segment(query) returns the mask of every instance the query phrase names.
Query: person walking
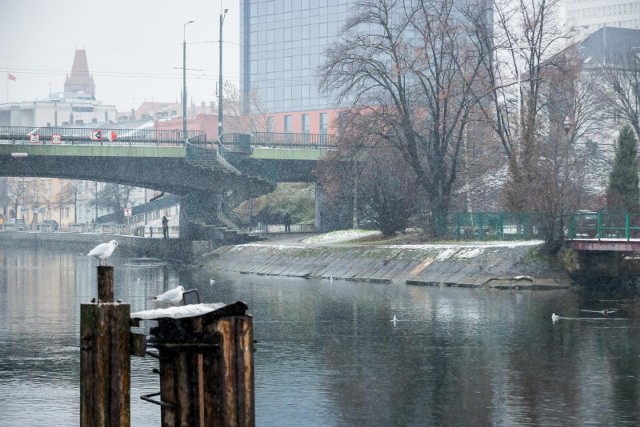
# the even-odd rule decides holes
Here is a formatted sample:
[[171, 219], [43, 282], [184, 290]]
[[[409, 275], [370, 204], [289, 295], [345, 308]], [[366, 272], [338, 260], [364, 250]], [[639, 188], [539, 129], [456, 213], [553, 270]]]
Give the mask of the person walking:
[[166, 216], [163, 216], [162, 220], [163, 238], [168, 238], [169, 231], [168, 224], [169, 221]]

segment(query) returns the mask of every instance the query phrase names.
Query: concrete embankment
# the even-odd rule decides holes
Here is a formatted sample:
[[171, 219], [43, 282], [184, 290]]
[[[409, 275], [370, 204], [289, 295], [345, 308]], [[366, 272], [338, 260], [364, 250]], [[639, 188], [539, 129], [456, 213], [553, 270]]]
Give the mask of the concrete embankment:
[[515, 289], [557, 289], [570, 287], [572, 283], [568, 274], [561, 267], [551, 265], [535, 255], [539, 242], [519, 242], [496, 244], [442, 245], [384, 245], [380, 246], [335, 244], [325, 245], [294, 243], [282, 244], [271, 242], [222, 247], [206, 255], [202, 260], [207, 267], [250, 274], [334, 279], [388, 283], [404, 283], [414, 285], [476, 287]]
[[26, 247], [60, 247], [71, 248], [85, 254], [96, 245], [114, 239], [119, 242], [118, 252], [129, 256], [144, 257], [151, 257], [170, 260], [188, 261], [193, 257], [193, 242], [177, 239], [157, 239], [108, 234], [86, 233], [52, 232], [6, 231], [0, 233], [0, 244], [6, 247], [8, 245]]

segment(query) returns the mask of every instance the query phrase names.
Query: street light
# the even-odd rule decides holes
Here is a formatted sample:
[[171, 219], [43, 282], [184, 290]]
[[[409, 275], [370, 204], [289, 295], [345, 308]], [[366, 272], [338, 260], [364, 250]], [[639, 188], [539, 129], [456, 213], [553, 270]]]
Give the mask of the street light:
[[187, 137], [187, 130], [186, 107], [187, 101], [186, 78], [186, 26], [194, 22], [193, 20], [186, 22], [183, 26], [183, 89], [182, 93], [183, 115], [183, 137], [186, 141]]
[[563, 123], [563, 128], [565, 132], [565, 134], [568, 134], [570, 129], [571, 129], [572, 124], [568, 116], [567, 115]]
[[218, 139], [221, 138], [223, 131], [223, 78], [222, 66], [223, 56], [222, 49], [223, 29], [223, 25], [228, 9], [224, 9], [224, 12], [220, 14], [219, 23], [219, 67], [218, 100]]

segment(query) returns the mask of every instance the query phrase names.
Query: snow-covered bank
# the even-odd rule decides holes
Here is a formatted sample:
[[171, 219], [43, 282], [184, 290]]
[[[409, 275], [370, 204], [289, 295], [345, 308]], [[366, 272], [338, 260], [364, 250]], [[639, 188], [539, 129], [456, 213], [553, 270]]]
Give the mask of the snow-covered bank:
[[542, 243], [540, 241], [443, 244], [419, 244], [379, 245], [351, 243], [342, 245], [338, 243], [353, 240], [355, 234], [362, 236], [361, 230], [316, 236], [300, 241], [277, 241], [222, 247], [210, 254], [204, 261], [210, 268], [228, 270], [251, 274], [322, 278], [422, 285], [537, 289], [570, 287], [571, 280], [566, 272], [559, 267], [550, 266], [530, 254]]

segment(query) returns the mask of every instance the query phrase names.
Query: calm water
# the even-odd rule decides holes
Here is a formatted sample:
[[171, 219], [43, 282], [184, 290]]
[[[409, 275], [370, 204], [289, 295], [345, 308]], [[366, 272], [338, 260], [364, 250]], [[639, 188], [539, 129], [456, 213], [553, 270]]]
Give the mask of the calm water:
[[[306, 425], [313, 426], [492, 425], [640, 425], [640, 327], [638, 302], [633, 296], [581, 295], [567, 291], [549, 292], [520, 292], [447, 289], [222, 274], [195, 270], [183, 271], [163, 263], [115, 256], [110, 261], [115, 267], [116, 297], [131, 304], [132, 312], [152, 307], [151, 297], [180, 283], [186, 288], [199, 288], [205, 302], [247, 302], [254, 317], [255, 352], [256, 420], [259, 426]], [[83, 255], [89, 247], [67, 252], [8, 248], [0, 246], [0, 426], [77, 426], [79, 418], [79, 306], [96, 296], [96, 261]], [[160, 407], [140, 400], [139, 395], [159, 390], [157, 375], [151, 373], [157, 362], [150, 358], [132, 358], [132, 426], [159, 426]], [[588, 310], [619, 309], [607, 318]], [[552, 311], [564, 317], [555, 324], [551, 321]], [[399, 320], [395, 325], [390, 320], [395, 314]]]

